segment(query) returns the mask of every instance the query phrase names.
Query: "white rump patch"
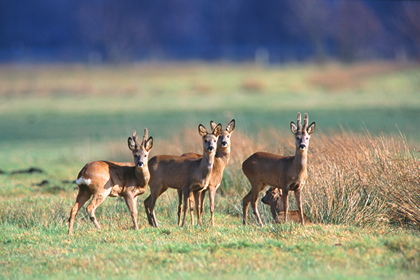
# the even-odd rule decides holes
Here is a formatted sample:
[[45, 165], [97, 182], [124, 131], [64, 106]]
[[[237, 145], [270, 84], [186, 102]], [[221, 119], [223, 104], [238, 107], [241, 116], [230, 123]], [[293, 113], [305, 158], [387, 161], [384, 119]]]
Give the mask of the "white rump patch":
[[91, 181], [91, 179], [86, 179], [83, 177], [81, 177], [75, 181], [77, 185], [88, 185], [86, 186], [90, 185]]

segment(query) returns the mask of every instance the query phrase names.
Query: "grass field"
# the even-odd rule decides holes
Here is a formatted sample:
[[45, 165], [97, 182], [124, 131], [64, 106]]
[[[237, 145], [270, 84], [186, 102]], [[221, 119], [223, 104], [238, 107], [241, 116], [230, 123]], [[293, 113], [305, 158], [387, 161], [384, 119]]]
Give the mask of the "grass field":
[[[201, 63], [88, 67], [83, 65], [0, 65], [0, 243], [0, 279], [146, 278], [169, 279], [241, 279], [246, 278], [329, 279], [417, 279], [420, 275], [420, 167], [419, 162], [420, 132], [417, 128], [420, 114], [420, 68], [417, 64], [373, 63], [351, 65], [330, 64], [320, 68], [312, 65], [288, 65], [280, 67], [260, 68], [252, 65], [206, 64]], [[176, 192], [169, 190], [157, 201], [157, 215], [162, 228], [156, 229], [148, 226], [142, 203], [148, 194], [139, 197], [139, 231], [131, 230], [130, 214], [121, 199], [109, 198], [98, 208], [97, 216], [104, 229], [95, 231], [84, 209], [77, 216], [73, 237], [67, 235], [67, 219], [77, 191], [71, 182], [85, 163], [94, 160], [132, 161], [126, 142], [133, 129], [140, 131], [146, 126], [155, 140], [151, 155], [200, 152], [200, 140], [196, 127], [200, 122], [207, 126], [210, 120], [227, 124], [232, 118], [236, 119], [231, 160], [216, 198], [216, 227], [208, 226], [209, 212], [205, 213], [205, 226], [176, 227]], [[257, 227], [251, 213], [251, 225], [242, 227], [241, 200], [250, 187], [240, 170], [241, 162], [257, 150], [288, 154], [293, 152], [293, 139], [289, 129], [289, 121], [295, 121], [297, 112], [308, 112], [310, 121], [317, 121], [317, 129], [311, 140], [309, 178], [303, 194], [304, 211], [312, 225], [272, 224], [269, 210], [260, 205], [265, 227]], [[40, 169], [31, 173], [25, 172], [30, 167]]]

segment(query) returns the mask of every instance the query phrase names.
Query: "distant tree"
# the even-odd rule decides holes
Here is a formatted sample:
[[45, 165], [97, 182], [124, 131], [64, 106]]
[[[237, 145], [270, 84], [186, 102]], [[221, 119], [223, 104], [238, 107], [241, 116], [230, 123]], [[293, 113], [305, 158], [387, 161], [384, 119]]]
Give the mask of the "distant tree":
[[325, 61], [327, 53], [325, 44], [327, 39], [331, 32], [331, 8], [330, 8], [327, 0], [288, 0], [291, 12], [290, 16], [286, 17], [285, 22], [286, 26], [293, 32], [307, 38], [312, 45], [314, 51], [315, 61], [322, 63]]
[[239, 36], [238, 35], [240, 28], [238, 20], [238, 16], [241, 12], [241, 8], [243, 4], [240, 0], [213, 0], [211, 1], [201, 1], [200, 6], [200, 16], [201, 28], [197, 34], [201, 39], [203, 50], [207, 50], [204, 55], [210, 55], [209, 52], [219, 53], [222, 57], [227, 58], [233, 56], [232, 46], [234, 46]]
[[352, 1], [340, 0], [335, 13], [334, 27], [335, 26], [335, 38], [337, 42], [339, 59], [345, 62], [351, 62], [358, 58], [371, 57], [375, 57], [375, 47], [383, 33], [381, 22], [363, 1]]
[[87, 44], [103, 52], [107, 60], [113, 62], [123, 62], [131, 60], [140, 47], [147, 48], [154, 44], [152, 32], [154, 28], [151, 28], [147, 13], [148, 11], [147, 1], [140, 1], [138, 2], [131, 0], [122, 1], [118, 0], [107, 0], [97, 1], [80, 1], [78, 17], [80, 29], [86, 38]]
[[201, 37], [202, 26], [198, 15], [200, 11], [197, 2], [192, 0], [162, 0], [158, 1], [142, 0], [94, 0], [90, 1], [80, 0], [79, 17], [80, 29], [84, 33], [88, 45], [92, 45], [104, 52], [106, 61], [121, 62], [133, 59], [135, 57], [164, 58], [167, 52], [183, 53], [182, 48], [187, 52], [196, 46]]
[[416, 59], [420, 58], [420, 2], [405, 2], [400, 3], [398, 8], [394, 16], [392, 21], [394, 26], [401, 36], [398, 41], [402, 42], [402, 50], [405, 58], [408, 54]]

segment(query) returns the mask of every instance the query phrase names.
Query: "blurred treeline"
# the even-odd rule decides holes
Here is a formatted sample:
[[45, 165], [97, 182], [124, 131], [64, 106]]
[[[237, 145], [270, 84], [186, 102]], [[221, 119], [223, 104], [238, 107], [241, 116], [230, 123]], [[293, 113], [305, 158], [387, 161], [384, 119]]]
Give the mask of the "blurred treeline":
[[369, 59], [419, 60], [420, 54], [420, 1], [317, 0], [91, 0], [1, 0], [0, 5], [0, 61], [71, 61], [94, 62], [123, 62], [139, 60], [180, 60], [187, 59], [240, 61], [255, 60], [261, 63], [274, 63], [308, 61], [322, 62], [332, 59], [348, 62]]

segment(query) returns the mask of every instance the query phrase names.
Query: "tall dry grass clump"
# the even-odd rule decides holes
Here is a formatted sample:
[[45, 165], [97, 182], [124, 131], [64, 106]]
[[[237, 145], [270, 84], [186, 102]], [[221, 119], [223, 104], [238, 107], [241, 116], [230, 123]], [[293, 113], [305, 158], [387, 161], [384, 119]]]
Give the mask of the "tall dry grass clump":
[[342, 133], [337, 135], [318, 135], [314, 137], [310, 147], [309, 179], [304, 196], [306, 201], [305, 210], [312, 221], [326, 223], [364, 225], [387, 221], [420, 226], [420, 188], [419, 163], [408, 147], [404, 139], [387, 136], [372, 136], [368, 134], [354, 134]]

